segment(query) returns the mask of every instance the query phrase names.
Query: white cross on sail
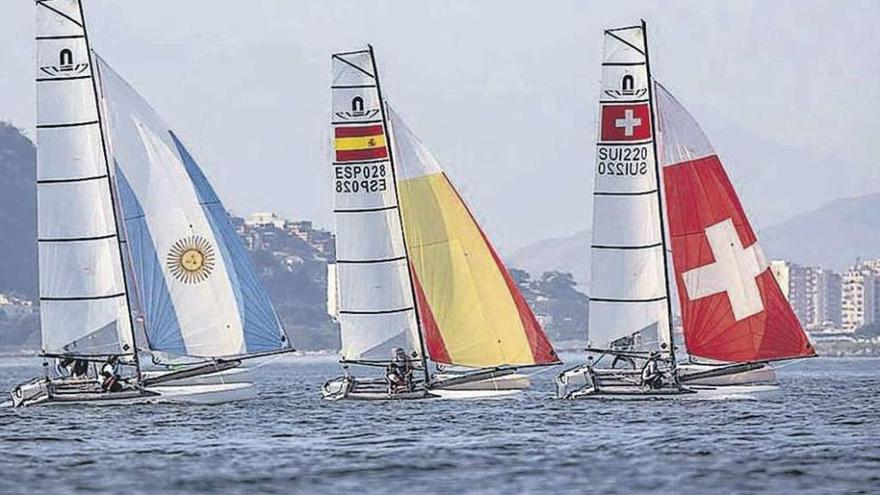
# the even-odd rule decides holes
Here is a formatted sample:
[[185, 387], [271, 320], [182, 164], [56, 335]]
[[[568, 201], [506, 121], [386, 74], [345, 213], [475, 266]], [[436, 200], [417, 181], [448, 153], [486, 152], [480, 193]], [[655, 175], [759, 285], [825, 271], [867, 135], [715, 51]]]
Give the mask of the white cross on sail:
[[642, 122], [641, 118], [634, 117], [634, 113], [632, 109], [626, 109], [624, 113], [624, 118], [615, 120], [615, 126], [618, 128], [623, 128], [625, 136], [633, 136], [635, 128], [641, 126]]
[[705, 231], [715, 262], [684, 272], [682, 276], [689, 299], [694, 300], [724, 292], [729, 298], [736, 322], [765, 310], [759, 288], [755, 278], [768, 269], [768, 264], [757, 242], [748, 247], [744, 248], [732, 220], [728, 219], [708, 227]]

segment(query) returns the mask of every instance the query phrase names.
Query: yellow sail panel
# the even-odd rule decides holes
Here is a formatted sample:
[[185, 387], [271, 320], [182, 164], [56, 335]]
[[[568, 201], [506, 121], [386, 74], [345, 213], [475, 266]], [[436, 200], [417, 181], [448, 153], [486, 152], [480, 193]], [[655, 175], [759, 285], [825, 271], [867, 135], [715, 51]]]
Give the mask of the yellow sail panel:
[[435, 361], [470, 367], [546, 364], [558, 361], [549, 342], [483, 234], [445, 174], [439, 172], [400, 180], [398, 186], [407, 247], [417, 289], [423, 329], [431, 357]]

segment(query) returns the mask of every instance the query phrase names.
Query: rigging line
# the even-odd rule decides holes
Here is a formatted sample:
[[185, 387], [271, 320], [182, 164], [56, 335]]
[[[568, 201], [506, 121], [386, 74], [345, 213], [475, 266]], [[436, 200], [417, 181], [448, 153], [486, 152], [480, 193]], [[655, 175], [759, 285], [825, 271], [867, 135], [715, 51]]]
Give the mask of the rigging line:
[[348, 61], [341, 57], [334, 54], [332, 57], [352, 67], [366, 75], [371, 78], [376, 79], [375, 75], [371, 74], [362, 68]]

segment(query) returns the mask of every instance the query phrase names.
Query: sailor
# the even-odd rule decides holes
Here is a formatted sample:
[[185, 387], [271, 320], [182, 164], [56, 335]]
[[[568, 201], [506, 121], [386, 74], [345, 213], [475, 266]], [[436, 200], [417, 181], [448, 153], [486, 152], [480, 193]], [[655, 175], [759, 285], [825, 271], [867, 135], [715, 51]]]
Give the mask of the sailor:
[[404, 349], [395, 347], [392, 351], [392, 360], [386, 368], [386, 377], [389, 387], [389, 393], [393, 394], [412, 391], [413, 385], [412, 374], [413, 376], [413, 367]]
[[60, 358], [55, 360], [55, 371], [58, 376], [62, 378], [68, 377], [73, 375], [73, 371], [75, 359], [71, 358]]
[[55, 370], [59, 377], [63, 378], [68, 377], [77, 378], [85, 376], [87, 374], [88, 366], [88, 361], [69, 357], [56, 359]]
[[659, 353], [655, 351], [652, 351], [649, 356], [646, 363], [642, 369], [641, 375], [642, 385], [652, 389], [660, 388], [662, 384], [662, 375], [659, 369], [658, 363], [659, 359]]
[[117, 392], [121, 390], [122, 386], [119, 382], [119, 371], [118, 356], [112, 355], [107, 360], [102, 367], [100, 372], [101, 380], [101, 388], [106, 392]]

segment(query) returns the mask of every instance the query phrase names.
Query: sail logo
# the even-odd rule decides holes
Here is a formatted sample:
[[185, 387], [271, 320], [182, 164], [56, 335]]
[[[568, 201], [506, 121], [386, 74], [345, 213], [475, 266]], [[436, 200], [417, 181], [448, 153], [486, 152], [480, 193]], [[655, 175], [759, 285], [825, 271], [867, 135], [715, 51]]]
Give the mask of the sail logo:
[[615, 99], [624, 98], [642, 98], [647, 92], [647, 88], [635, 89], [635, 80], [632, 74], [625, 74], [621, 80], [621, 89], [604, 90], [604, 93], [608, 96]]
[[600, 141], [632, 141], [649, 139], [651, 137], [650, 112], [647, 102], [639, 104], [625, 104], [601, 105], [601, 126]]
[[735, 320], [739, 321], [764, 311], [764, 303], [756, 278], [768, 270], [769, 265], [757, 241], [747, 248], [743, 246], [732, 220], [728, 219], [705, 228], [705, 234], [715, 262], [682, 272], [682, 277], [689, 300], [695, 300], [718, 294], [725, 293], [729, 299]]
[[214, 268], [216, 262], [214, 249], [208, 240], [201, 236], [192, 236], [178, 240], [172, 246], [166, 258], [166, 266], [174, 278], [186, 284], [193, 284], [202, 282], [210, 276]]
[[336, 116], [343, 120], [368, 120], [377, 116], [381, 110], [377, 109], [365, 109], [363, 97], [359, 96], [356, 96], [352, 98], [350, 111], [345, 111], [335, 112]]
[[339, 126], [335, 128], [335, 136], [334, 147], [337, 162], [353, 162], [369, 160], [386, 159], [388, 154], [384, 129], [380, 123], [375, 125], [347, 126]]
[[71, 50], [66, 47], [59, 52], [59, 65], [40, 67], [40, 71], [47, 75], [52, 77], [80, 75], [88, 69], [89, 65], [88, 63], [73, 63], [73, 54]]

